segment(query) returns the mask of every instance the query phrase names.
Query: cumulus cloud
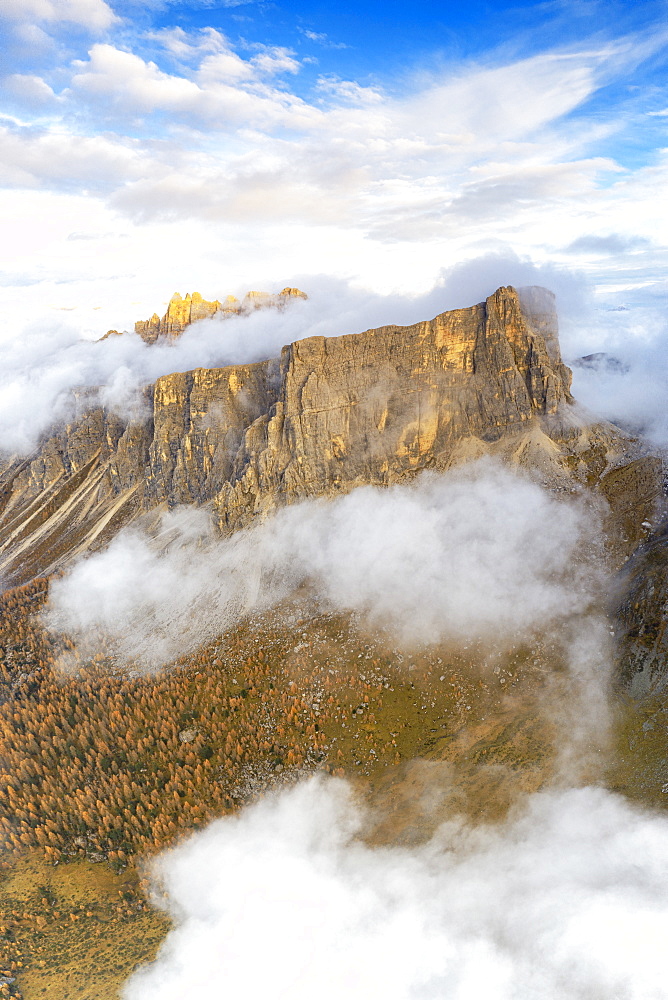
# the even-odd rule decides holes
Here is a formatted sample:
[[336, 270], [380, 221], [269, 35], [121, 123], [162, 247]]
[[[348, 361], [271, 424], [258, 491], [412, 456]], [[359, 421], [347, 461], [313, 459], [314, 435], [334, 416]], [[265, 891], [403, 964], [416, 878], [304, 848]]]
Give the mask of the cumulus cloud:
[[67, 22], [83, 26], [93, 32], [103, 31], [109, 28], [117, 19], [111, 7], [102, 0], [3, 0], [0, 10], [0, 17], [25, 22], [34, 21], [52, 23]]
[[590, 517], [578, 505], [558, 502], [539, 486], [495, 463], [481, 462], [441, 475], [424, 473], [415, 485], [388, 488], [363, 487], [335, 500], [309, 501], [280, 510], [262, 523], [223, 539], [214, 538], [206, 513], [183, 508], [163, 518], [160, 532], [153, 539], [133, 528], [119, 534], [104, 552], [87, 557], [52, 585], [48, 619], [51, 626], [72, 634], [86, 652], [101, 638], [122, 657], [160, 664], [217, 637], [243, 616], [274, 606], [305, 584], [324, 608], [355, 612], [370, 627], [408, 648], [433, 643], [478, 641], [509, 646], [572, 616], [585, 613], [593, 598], [591, 561], [596, 545]]
[[424, 846], [416, 849], [369, 847], [361, 838], [366, 823], [346, 783], [336, 779], [314, 780], [261, 802], [234, 817], [219, 820], [155, 862], [153, 876], [175, 925], [153, 964], [135, 973], [124, 988], [124, 1000], [179, 1000], [186, 992], [208, 997], [292, 996], [296, 1000], [382, 997], [386, 1000], [464, 1000], [529, 998], [583, 1000], [612, 996], [632, 1000], [666, 1000], [664, 944], [668, 931], [668, 821], [662, 815], [644, 815], [620, 798], [597, 788], [543, 792], [528, 798], [503, 825], [474, 827], [453, 815]]
[[39, 110], [51, 105], [58, 99], [49, 85], [39, 76], [32, 74], [12, 74], [3, 78], [2, 85], [6, 94], [14, 98], [20, 103]]
[[[199, 128], [205, 124], [212, 134], [224, 135], [240, 128], [259, 127], [267, 130], [284, 127], [302, 129], [312, 120], [321, 116], [319, 112], [291, 92], [266, 85], [265, 78], [284, 73], [294, 74], [300, 68], [288, 49], [263, 45], [254, 56], [244, 61], [234, 53], [222, 34], [209, 32], [205, 38], [207, 51], [191, 76], [183, 70], [180, 74], [163, 70], [154, 62], [108, 43], [94, 45], [90, 50], [88, 60], [75, 61], [71, 84], [80, 102], [89, 105], [107, 118], [129, 114], [169, 116], [171, 125], [178, 123], [191, 129], [195, 120]], [[162, 36], [168, 49], [185, 53], [189, 38], [171, 33]], [[191, 54], [203, 48], [200, 36], [190, 46]], [[201, 145], [200, 139], [193, 136], [196, 146]]]

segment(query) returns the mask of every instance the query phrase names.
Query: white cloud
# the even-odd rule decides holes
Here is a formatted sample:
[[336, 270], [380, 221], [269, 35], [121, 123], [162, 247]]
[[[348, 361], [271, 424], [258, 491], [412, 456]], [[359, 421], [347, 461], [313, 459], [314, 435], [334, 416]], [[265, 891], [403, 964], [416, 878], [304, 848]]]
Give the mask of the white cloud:
[[[470, 64], [403, 80], [393, 93], [327, 75], [311, 92], [293, 80], [296, 57], [279, 49], [236, 48], [215, 28], [190, 32], [175, 27], [149, 35], [151, 62], [135, 38], [135, 46], [93, 45], [87, 58], [60, 65], [57, 75], [16, 81], [38, 101], [52, 84], [60, 96], [40, 109], [40, 127], [15, 128], [3, 147], [5, 184], [54, 192], [28, 207], [20, 226], [12, 224], [12, 236], [21, 247], [35, 233], [31, 261], [6, 253], [6, 271], [25, 273], [27, 268], [54, 276], [54, 284], [39, 285], [34, 295], [52, 303], [64, 298], [63, 282], [84, 301], [112, 298], [93, 275], [91, 258], [74, 259], [72, 249], [39, 236], [60, 213], [59, 191], [78, 192], [72, 228], [83, 232], [87, 216], [109, 216], [96, 232], [124, 229], [129, 239], [121, 256], [114, 241], [95, 245], [116, 282], [124, 317], [138, 291], [126, 292], [135, 273], [148, 285], [162, 269], [168, 287], [151, 286], [161, 298], [187, 279], [202, 288], [210, 273], [245, 269], [235, 280], [254, 283], [265, 275], [273, 286], [278, 259], [282, 272], [330, 271], [378, 288], [427, 288], [442, 268], [504, 244], [523, 257], [581, 267], [595, 283], [614, 273], [614, 283], [656, 281], [668, 222], [668, 209], [654, 193], [666, 184], [666, 159], [658, 153], [652, 165], [629, 172], [608, 156], [593, 155], [633, 118], [633, 106], [588, 114], [587, 101], [649, 52], [646, 38], [545, 53], [495, 66]], [[626, 239], [648, 239], [654, 246], [641, 261], [602, 256], [575, 241], [588, 234], [613, 231]], [[175, 221], [180, 225], [178, 242], [166, 235]]]
[[228, 49], [206, 57], [199, 66], [198, 79], [201, 85], [205, 88], [223, 83], [232, 84], [242, 81], [253, 79], [253, 68], [248, 61], [242, 59], [235, 53]]
[[2, 86], [7, 93], [15, 97], [24, 103], [39, 109], [46, 105], [51, 105], [57, 98], [51, 87], [39, 76], [28, 74], [13, 74], [2, 78]]
[[360, 107], [367, 105], [376, 105], [384, 102], [385, 98], [382, 92], [376, 87], [362, 86], [355, 81], [341, 79], [334, 75], [318, 77], [317, 88], [319, 92], [342, 103]]
[[142, 153], [135, 142], [105, 136], [77, 137], [75, 142], [72, 135], [65, 131], [27, 127], [9, 128], [0, 125], [1, 150], [0, 155], [0, 178], [4, 184], [19, 187], [39, 187], [53, 184], [67, 188], [89, 187], [107, 189], [115, 184], [120, 174], [127, 179], [144, 175], [147, 168], [142, 163]]
[[0, 17], [28, 23], [33, 20], [50, 23], [66, 22], [78, 24], [94, 32], [102, 32], [118, 20], [111, 7], [102, 0], [3, 0], [0, 10]]
[[229, 44], [225, 36], [215, 28], [210, 27], [204, 28], [197, 32], [188, 32], [179, 26], [174, 26], [147, 33], [146, 38], [151, 41], [155, 41], [165, 50], [178, 59], [186, 61], [196, 60], [209, 53], [223, 51], [229, 49]]
[[250, 60], [252, 65], [259, 75], [271, 76], [287, 72], [293, 74], [299, 72], [299, 62], [293, 58], [294, 54], [290, 49], [278, 46], [262, 46], [260, 52]]
[[663, 309], [637, 307], [599, 314], [590, 328], [590, 342], [586, 354], [603, 355], [587, 363], [574, 365], [573, 392], [592, 412], [620, 425], [633, 434], [639, 435], [656, 447], [665, 448], [668, 444], [668, 324]]
[[364, 487], [336, 500], [303, 502], [279, 511], [265, 522], [221, 540], [212, 536], [207, 513], [184, 509], [163, 519], [159, 545], [132, 528], [116, 537], [107, 550], [83, 560], [51, 587], [49, 621], [76, 638], [84, 650], [94, 648], [100, 633], [119, 656], [155, 664], [171, 660], [216, 637], [248, 613], [273, 607], [306, 582], [326, 608], [359, 613], [367, 625], [408, 648], [439, 642], [483, 642], [503, 649], [586, 611], [597, 586], [591, 558], [595, 552], [595, 519], [576, 504], [562, 504], [535, 484], [495, 463], [482, 462], [441, 475], [423, 474], [415, 485], [385, 489]]
[[668, 822], [663, 815], [644, 815], [619, 797], [597, 788], [543, 792], [527, 798], [503, 824], [475, 827], [454, 814], [422, 848], [372, 848], [359, 838], [366, 824], [346, 783], [335, 779], [315, 779], [213, 824], [158, 860], [153, 867], [159, 903], [167, 908], [175, 924], [153, 964], [134, 974], [124, 988], [124, 1000], [175, 1000], [190, 992], [205, 1000], [223, 995], [249, 1000], [262, 996], [362, 1000], [372, 996], [392, 1000], [493, 1000], [622, 998], [626, 1000], [667, 1000], [664, 949], [668, 926]]
[[192, 111], [201, 93], [196, 84], [184, 78], [162, 72], [154, 63], [147, 62], [131, 52], [123, 51], [110, 44], [98, 44], [91, 47], [88, 63], [77, 61], [71, 83], [74, 88], [90, 96], [107, 98], [129, 111], [141, 113], [169, 109], [175, 111]]
[[299, 27], [298, 29], [303, 36], [309, 40], [321, 45], [329, 49], [344, 49], [349, 47], [346, 43], [333, 41], [326, 33], [306, 29]]
[[205, 56], [193, 79], [161, 70], [155, 63], [146, 61], [134, 53], [119, 49], [110, 44], [97, 44], [90, 49], [88, 62], [76, 61], [71, 84], [79, 99], [99, 108], [105, 116], [122, 114], [145, 115], [166, 112], [170, 113], [172, 127], [178, 123], [199, 128], [204, 124], [221, 134], [243, 127], [260, 127], [271, 130], [280, 127], [302, 128], [319, 115], [317, 111], [289, 92], [265, 86], [261, 81], [265, 76], [283, 72], [296, 73], [298, 65], [285, 50], [268, 48], [245, 62], [227, 48]]
[[514, 240], [518, 230], [544, 232], [543, 215], [558, 208], [560, 225], [575, 224], [585, 200], [591, 205], [602, 178], [620, 169], [612, 159], [582, 155], [591, 138], [591, 128], [573, 126], [559, 132], [558, 121], [596, 92], [599, 74], [612, 56], [609, 47], [580, 53], [547, 54], [492, 69], [474, 67], [445, 81], [421, 80], [411, 97], [397, 98], [353, 81], [324, 77], [318, 83], [319, 104], [300, 98], [284, 86], [272, 86], [262, 78], [265, 72], [295, 72], [298, 64], [286, 50], [269, 48], [254, 57], [242, 59], [219, 32], [191, 34], [174, 30], [160, 36], [173, 54], [196, 63], [178, 75], [110, 45], [93, 46], [88, 61], [77, 63], [71, 92], [97, 116], [114, 123], [127, 115], [168, 117], [167, 131], [177, 128], [191, 136], [187, 168], [173, 162], [174, 147], [184, 150], [183, 132], [172, 142], [146, 144], [144, 160], [152, 163], [141, 181], [121, 174], [110, 196], [115, 207], [143, 220], [187, 218], [237, 220], [251, 226], [271, 219], [360, 229], [378, 240], [409, 241], [484, 237], [493, 221], [496, 237]]
[[493, 147], [506, 139], [517, 140], [528, 133], [548, 124], [571, 111], [587, 99], [597, 87], [596, 70], [607, 59], [608, 51], [604, 50], [577, 54], [544, 54], [496, 68], [474, 70], [446, 82], [424, 87], [419, 93], [406, 101], [402, 109], [401, 131], [410, 134], [417, 124], [422, 132], [442, 133], [468, 133], [475, 137], [478, 150]]
[[[118, 163], [116, 176], [105, 187], [112, 206], [145, 224], [164, 219], [232, 220], [250, 228], [272, 220], [286, 224], [324, 225], [361, 232], [377, 242], [472, 241], [493, 237], [529, 247], [544, 245], [546, 212], [551, 214], [553, 243], [565, 245], [581, 234], [584, 205], [590, 216], [607, 214], [621, 232], [637, 216], [632, 203], [645, 196], [612, 159], [588, 154], [593, 137], [604, 138], [600, 122], [562, 123], [562, 118], [580, 107], [610, 74], [610, 65], [639, 58], [628, 43], [569, 53], [547, 53], [493, 68], [472, 66], [448, 76], [421, 78], [406, 97], [397, 97], [352, 81], [323, 76], [311, 101], [270, 78], [295, 74], [299, 64], [287, 49], [267, 47], [243, 59], [226, 38], [214, 29], [189, 33], [173, 28], [149, 36], [181, 63], [179, 71], [169, 71], [135, 53], [106, 43], [92, 46], [88, 59], [75, 61], [69, 89], [63, 92], [63, 118], [53, 129], [79, 143], [66, 124], [70, 109], [77, 108], [77, 126], [124, 128], [129, 118], [146, 136], [132, 141], [142, 154], [142, 177], [136, 177], [133, 163]], [[43, 163], [43, 183], [57, 184], [46, 148]], [[624, 178], [616, 188], [608, 184], [615, 171]], [[9, 181], [21, 185], [25, 174], [17, 170]], [[649, 216], [643, 230], [660, 228]], [[99, 191], [99, 180], [80, 180]], [[29, 133], [13, 141], [30, 143]], [[105, 142], [120, 141], [107, 133]], [[620, 123], [609, 121], [608, 132]]]

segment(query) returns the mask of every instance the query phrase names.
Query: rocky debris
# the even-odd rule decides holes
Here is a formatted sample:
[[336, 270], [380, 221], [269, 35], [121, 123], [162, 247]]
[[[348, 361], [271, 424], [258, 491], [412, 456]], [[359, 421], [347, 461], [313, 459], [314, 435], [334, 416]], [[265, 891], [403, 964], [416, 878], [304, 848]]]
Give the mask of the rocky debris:
[[664, 505], [663, 486], [666, 474], [663, 460], [655, 456], [643, 456], [621, 466], [605, 472], [601, 475], [598, 486], [600, 492], [606, 500], [609, 512], [606, 525], [608, 537], [614, 541], [618, 552], [624, 560], [631, 556], [639, 546], [647, 541], [651, 527], [660, 517]]
[[[288, 301], [295, 298], [307, 298], [306, 294], [295, 288], [287, 287], [277, 294], [254, 291], [250, 291], [241, 301], [229, 294], [223, 301], [207, 301], [197, 292], [182, 297], [179, 293], [175, 293], [170, 300], [165, 314], [161, 319], [156, 312], [149, 320], [135, 322], [135, 331], [146, 343], [153, 344], [161, 337], [173, 340], [181, 334], [186, 327], [192, 323], [218, 314], [224, 317], [247, 314], [255, 310], [265, 308], [284, 308]], [[109, 336], [117, 332], [110, 331], [104, 336]]]
[[180, 731], [178, 735], [179, 741], [182, 743], [189, 743], [193, 742], [197, 738], [198, 730], [194, 728], [188, 728]]

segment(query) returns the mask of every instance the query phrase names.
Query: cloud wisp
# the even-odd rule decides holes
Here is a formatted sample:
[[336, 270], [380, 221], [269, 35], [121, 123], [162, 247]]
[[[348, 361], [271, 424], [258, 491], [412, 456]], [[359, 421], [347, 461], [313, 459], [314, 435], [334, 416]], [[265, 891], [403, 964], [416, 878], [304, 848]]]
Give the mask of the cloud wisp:
[[188, 992], [206, 999], [225, 995], [247, 1000], [264, 995], [292, 997], [296, 1000], [382, 997], [386, 1000], [498, 1000], [622, 998], [626, 1000], [666, 1000], [664, 953], [668, 924], [668, 822], [664, 816], [644, 815], [620, 798], [596, 788], [541, 792], [523, 801], [506, 822], [497, 826], [473, 826], [453, 815], [422, 848], [370, 848], [360, 838], [366, 822], [344, 781], [333, 779], [314, 779], [291, 790], [260, 802], [235, 817], [221, 819], [159, 859], [152, 868], [158, 887], [170, 894], [166, 906], [175, 923], [154, 964], [134, 974], [124, 988], [124, 1000], [176, 1000]]
[[478, 640], [507, 648], [572, 616], [584, 615], [596, 596], [596, 534], [589, 514], [579, 504], [558, 502], [536, 484], [494, 462], [482, 461], [442, 475], [425, 473], [412, 486], [358, 488], [346, 496], [328, 501], [308, 501], [281, 510], [258, 525], [222, 539], [214, 537], [206, 513], [184, 507], [163, 518], [161, 531], [153, 539], [133, 528], [118, 535], [106, 550], [85, 559], [52, 585], [48, 622], [72, 635], [85, 653], [100, 639], [120, 657], [158, 666], [211, 640], [247, 615], [273, 607], [305, 584], [324, 608], [357, 613], [367, 627], [408, 648], [442, 642], [459, 644]]

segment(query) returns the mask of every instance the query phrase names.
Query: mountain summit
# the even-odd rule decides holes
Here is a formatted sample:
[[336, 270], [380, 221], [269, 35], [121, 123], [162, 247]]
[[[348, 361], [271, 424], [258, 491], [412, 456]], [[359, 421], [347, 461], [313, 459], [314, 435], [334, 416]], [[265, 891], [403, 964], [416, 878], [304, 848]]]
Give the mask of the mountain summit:
[[[366, 484], [390, 485], [428, 468], [441, 469], [490, 452], [540, 471], [543, 481], [561, 489], [576, 481], [597, 484], [611, 467], [628, 460], [629, 441], [609, 425], [589, 425], [580, 415], [570, 395], [571, 374], [560, 357], [554, 296], [545, 289], [501, 287], [484, 302], [405, 327], [388, 326], [333, 338], [312, 337], [284, 346], [280, 357], [257, 363], [169, 374], [144, 389], [145, 414], [128, 420], [93, 403], [86, 391], [77, 395], [78, 416], [66, 426], [55, 428], [30, 459], [9, 461], [2, 472], [0, 573], [17, 583], [56, 570], [80, 553], [103, 546], [122, 526], [163, 505], [209, 505], [221, 530], [233, 530], [278, 507], [308, 497], [326, 496]], [[137, 324], [141, 337], [177, 336], [188, 322], [237, 306], [190, 297], [172, 299], [165, 317]], [[278, 300], [304, 293], [285, 288]]]
[[190, 323], [217, 315], [224, 317], [246, 315], [258, 309], [269, 308], [283, 309], [291, 299], [299, 298], [306, 299], [306, 294], [296, 288], [287, 287], [277, 294], [254, 291], [249, 291], [241, 301], [232, 295], [228, 295], [223, 302], [216, 300], [207, 302], [199, 293], [187, 294], [183, 299], [178, 292], [171, 297], [166, 314], [161, 319], [155, 312], [149, 320], [135, 322], [135, 331], [147, 344], [155, 343], [160, 336], [175, 340]]

